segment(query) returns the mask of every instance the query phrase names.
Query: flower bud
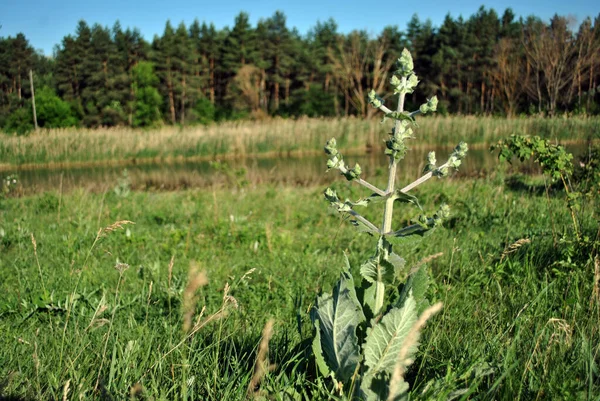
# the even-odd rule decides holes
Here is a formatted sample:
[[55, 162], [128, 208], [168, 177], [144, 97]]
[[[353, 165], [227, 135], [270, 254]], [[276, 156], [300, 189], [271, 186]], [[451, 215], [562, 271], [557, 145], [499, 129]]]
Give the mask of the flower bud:
[[409, 51], [405, 48], [402, 52], [400, 57], [397, 61], [397, 67], [398, 65], [397, 73], [402, 76], [407, 77], [413, 72], [414, 66], [412, 57]]

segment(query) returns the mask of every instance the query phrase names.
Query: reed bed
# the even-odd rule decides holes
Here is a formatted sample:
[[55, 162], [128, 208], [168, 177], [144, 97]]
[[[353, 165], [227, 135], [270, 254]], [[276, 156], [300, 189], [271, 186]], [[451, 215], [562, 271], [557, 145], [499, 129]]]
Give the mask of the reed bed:
[[[180, 160], [206, 160], [218, 157], [301, 155], [320, 153], [325, 140], [335, 136], [343, 149], [361, 150], [382, 146], [386, 131], [377, 119], [364, 121], [355, 118], [323, 119], [300, 118], [296, 120], [275, 118], [270, 120], [229, 122], [207, 126], [181, 127], [166, 126], [145, 131], [128, 128], [73, 129], [41, 130], [28, 136], [2, 136], [0, 143], [0, 171], [21, 168], [130, 164]], [[453, 116], [448, 117], [422, 118], [418, 132], [420, 145], [454, 145], [459, 139], [468, 141], [470, 145], [483, 146], [514, 133], [530, 135], [538, 135], [564, 143], [598, 139], [600, 135], [600, 117], [555, 118], [551, 119], [537, 117], [508, 119], [491, 117]]]

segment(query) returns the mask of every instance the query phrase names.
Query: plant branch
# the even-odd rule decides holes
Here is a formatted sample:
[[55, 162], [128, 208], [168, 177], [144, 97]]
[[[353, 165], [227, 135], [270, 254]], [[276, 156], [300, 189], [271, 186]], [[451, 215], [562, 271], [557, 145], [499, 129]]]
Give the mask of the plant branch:
[[351, 210], [346, 213], [348, 213], [354, 217], [355, 219], [359, 221], [365, 225], [373, 231], [381, 234], [381, 230], [376, 226], [368, 220], [355, 211]]
[[385, 196], [386, 192], [373, 185], [366, 181], [360, 178], [358, 178], [353, 181], [355, 181], [359, 184], [367, 188], [375, 193], [380, 196]]
[[[401, 189], [400, 192], [406, 193], [407, 192], [413, 189], [433, 177], [433, 171], [431, 171], [421, 177], [410, 184]], [[448, 167], [448, 163], [446, 163], [439, 167], [439, 169], [444, 169], [442, 168]]]
[[382, 111], [386, 114], [392, 113], [392, 110], [386, 107], [386, 106], [382, 104], [377, 108]]

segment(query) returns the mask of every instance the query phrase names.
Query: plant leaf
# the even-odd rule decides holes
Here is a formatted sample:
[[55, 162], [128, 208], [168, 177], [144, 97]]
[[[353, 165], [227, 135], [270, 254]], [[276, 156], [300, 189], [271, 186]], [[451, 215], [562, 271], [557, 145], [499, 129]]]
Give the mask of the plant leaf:
[[[381, 321], [368, 332], [364, 347], [365, 363], [368, 368], [367, 375], [374, 376], [382, 372], [392, 373], [396, 363], [405, 338], [417, 320], [416, 304], [414, 299], [411, 294], [406, 300], [402, 308], [393, 308], [383, 317]], [[413, 346], [413, 350], [406, 355], [409, 356], [415, 351]]]
[[326, 293], [318, 297], [311, 317], [320, 338], [320, 348], [313, 345], [313, 349], [321, 352], [328, 367], [339, 381], [346, 382], [353, 374], [360, 359], [360, 350], [356, 333], [357, 326], [366, 320], [364, 314], [356, 295], [353, 278], [350, 272], [346, 269], [341, 275], [331, 295]]
[[319, 320], [314, 320], [313, 323], [315, 327], [315, 335], [313, 339], [312, 345], [312, 349], [315, 356], [315, 361], [318, 368], [322, 375], [326, 377], [330, 375], [331, 373], [324, 358], [322, 349], [321, 344], [320, 327]]
[[392, 284], [395, 276], [400, 269], [404, 266], [405, 262], [401, 257], [391, 251], [392, 247], [385, 237], [380, 237], [378, 242], [376, 254], [364, 263], [360, 268], [360, 272], [364, 279], [371, 283], [378, 282], [382, 282], [386, 284]]
[[363, 377], [360, 387], [360, 398], [369, 401], [378, 401], [391, 399], [395, 401], [403, 401], [407, 399], [407, 394], [409, 387], [408, 383], [401, 378], [394, 391], [394, 395], [390, 398], [389, 374], [381, 373], [375, 377], [367, 375]]
[[421, 210], [423, 210], [418, 200], [415, 196], [408, 194], [399, 190], [396, 190], [394, 196], [394, 201], [402, 202], [407, 203], [411, 203], [415, 205]]
[[402, 288], [399, 299], [396, 304], [398, 306], [402, 306], [406, 299], [412, 294], [417, 306], [417, 310], [419, 314], [429, 306], [429, 302], [426, 297], [426, 293], [429, 285], [429, 279], [426, 265], [423, 265], [410, 275]]

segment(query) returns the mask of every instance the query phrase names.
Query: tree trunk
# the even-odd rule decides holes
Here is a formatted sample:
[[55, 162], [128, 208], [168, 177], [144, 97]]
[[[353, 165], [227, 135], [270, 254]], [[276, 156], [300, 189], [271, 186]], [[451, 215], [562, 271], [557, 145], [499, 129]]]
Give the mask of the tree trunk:
[[171, 116], [171, 120], [172, 124], [176, 124], [175, 105], [172, 80], [171, 73], [172, 73], [171, 69], [170, 58], [168, 58], [167, 61], [168, 68], [167, 73], [167, 84], [169, 100], [169, 107]]
[[182, 81], [182, 88], [181, 103], [180, 120], [180, 124], [183, 126], [185, 123], [185, 113], [186, 93], [186, 78], [185, 74], [183, 74]]
[[210, 100], [213, 105], [215, 102], [215, 75], [214, 71], [215, 65], [215, 61], [214, 57], [210, 57], [209, 65], [210, 71], [210, 84], [209, 82], [210, 87], [209, 91], [210, 95]]
[[21, 79], [20, 72], [19, 70], [17, 77], [17, 92], [18, 98], [20, 101], [22, 97], [21, 84]]
[[345, 99], [344, 114], [347, 117], [349, 114], [349, 97], [346, 93], [345, 95]]
[[280, 86], [279, 82], [276, 81], [274, 84], [274, 109], [275, 111], [279, 109], [279, 94]]
[[30, 82], [31, 91], [32, 103], [32, 107], [34, 123], [35, 130], [37, 131], [38, 129], [37, 117], [35, 103], [35, 98], [34, 87], [32, 71], [31, 68], [29, 72]]
[[486, 88], [485, 81], [482, 81], [481, 84], [480, 104], [480, 112], [483, 114], [485, 114], [485, 92]]

